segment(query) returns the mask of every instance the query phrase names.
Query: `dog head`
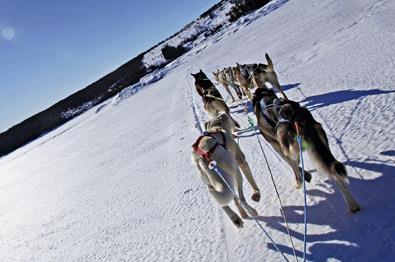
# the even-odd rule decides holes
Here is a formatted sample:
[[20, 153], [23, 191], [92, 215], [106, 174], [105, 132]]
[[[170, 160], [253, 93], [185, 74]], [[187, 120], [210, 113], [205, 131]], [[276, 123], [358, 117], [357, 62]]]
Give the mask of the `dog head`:
[[235, 76], [237, 78], [238, 78], [240, 74], [240, 70], [239, 65], [237, 62], [235, 67], [231, 67], [231, 71], [234, 77]]
[[218, 82], [219, 80], [219, 74], [220, 72], [218, 68], [216, 72], [212, 72], [215, 80], [216, 81]]
[[194, 74], [192, 72], [191, 74], [194, 78], [196, 80], [208, 79], [205, 73], [200, 69], [200, 70], [199, 72]]
[[260, 87], [256, 89], [253, 95], [252, 103], [253, 105], [254, 106], [261, 101], [265, 97], [269, 97], [272, 99], [269, 101], [274, 100], [277, 98], [277, 97], [273, 90], [267, 88], [261, 87]]
[[285, 119], [290, 121], [293, 122], [295, 121], [296, 117], [296, 111], [295, 107], [291, 104], [287, 104], [289, 103], [282, 105], [281, 106], [278, 113], [279, 118]]

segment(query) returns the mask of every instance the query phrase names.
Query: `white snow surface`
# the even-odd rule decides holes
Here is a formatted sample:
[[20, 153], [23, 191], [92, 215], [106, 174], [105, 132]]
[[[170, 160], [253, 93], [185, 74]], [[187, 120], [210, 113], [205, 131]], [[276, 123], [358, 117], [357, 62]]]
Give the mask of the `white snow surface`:
[[[260, 9], [231, 26], [226, 33], [208, 39], [174, 62], [162, 79], [149, 85], [113, 106], [106, 102], [93, 108], [53, 131], [0, 159], [0, 261], [283, 261], [282, 256], [274, 248], [252, 220], [245, 220], [244, 229], [237, 229], [211, 199], [190, 161], [191, 145], [200, 133], [200, 124], [207, 118], [200, 99], [194, 89], [190, 73], [202, 69], [210, 75], [215, 69], [239, 63], [265, 62], [264, 54], [269, 52], [281, 82], [289, 98], [303, 102], [327, 131], [333, 153], [348, 169], [351, 191], [363, 208], [358, 214], [349, 213], [337, 188], [325, 177], [314, 171], [312, 183], [307, 184], [308, 218], [307, 261], [394, 261], [395, 257], [395, 169], [395, 72], [394, 68], [395, 2], [388, 0], [366, 0], [286, 1], [282, 0], [269, 10]], [[271, 181], [255, 135], [250, 131], [240, 138], [240, 144], [262, 193], [261, 202], [248, 202], [259, 211], [259, 220], [290, 261], [295, 261]], [[299, 261], [303, 254], [303, 192], [294, 188], [292, 171], [273, 151], [265, 141], [264, 146], [283, 202]], [[247, 119], [238, 106], [232, 109], [234, 117], [246, 127]], [[245, 179], [244, 186], [246, 197], [250, 197], [251, 189]], [[306, 157], [307, 170], [313, 168]]]

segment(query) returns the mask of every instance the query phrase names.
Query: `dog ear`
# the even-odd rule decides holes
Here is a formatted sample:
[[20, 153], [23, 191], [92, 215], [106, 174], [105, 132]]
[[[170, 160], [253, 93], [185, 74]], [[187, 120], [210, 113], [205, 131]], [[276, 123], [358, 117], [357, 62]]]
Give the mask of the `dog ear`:
[[203, 73], [202, 69], [201, 68], [199, 72]]
[[236, 64], [237, 66], [241, 66], [240, 65], [237, 61]]

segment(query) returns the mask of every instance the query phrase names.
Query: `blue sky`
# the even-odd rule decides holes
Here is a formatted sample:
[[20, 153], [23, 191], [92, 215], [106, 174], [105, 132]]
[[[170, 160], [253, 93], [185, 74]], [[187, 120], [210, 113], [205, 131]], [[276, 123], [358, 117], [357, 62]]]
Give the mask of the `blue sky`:
[[69, 0], [43, 1], [1, 0], [0, 11], [0, 132], [41, 111], [65, 97], [95, 81], [118, 67], [140, 53], [179, 30], [217, 2], [216, 0], [171, 0], [167, 1], [103, 0]]

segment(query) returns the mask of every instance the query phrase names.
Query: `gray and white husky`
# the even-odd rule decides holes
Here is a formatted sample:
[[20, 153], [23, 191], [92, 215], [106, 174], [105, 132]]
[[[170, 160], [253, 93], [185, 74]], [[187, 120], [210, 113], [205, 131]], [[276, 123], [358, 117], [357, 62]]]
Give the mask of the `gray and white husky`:
[[223, 84], [222, 85], [231, 98], [232, 102], [235, 102], [235, 99], [229, 87], [229, 83], [227, 78], [222, 69], [220, 72], [219, 68], [216, 72], [213, 72], [214, 80], [221, 84]]
[[219, 70], [215, 71], [217, 72], [213, 72], [214, 78], [217, 82], [221, 83], [225, 89], [229, 94], [231, 96], [232, 102], [236, 101], [229, 87], [231, 87], [235, 92], [240, 101], [241, 99], [242, 101], [242, 93], [239, 86], [235, 83], [236, 80], [233, 75], [232, 71], [230, 67]]

